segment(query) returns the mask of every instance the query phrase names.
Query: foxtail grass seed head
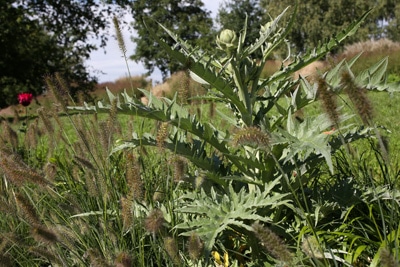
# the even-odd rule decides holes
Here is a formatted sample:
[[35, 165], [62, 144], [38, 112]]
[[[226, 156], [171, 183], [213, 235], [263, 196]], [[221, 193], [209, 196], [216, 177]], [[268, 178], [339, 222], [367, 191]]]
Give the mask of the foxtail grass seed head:
[[99, 192], [96, 181], [96, 177], [92, 171], [89, 171], [84, 174], [85, 180], [86, 185], [89, 196], [93, 197], [97, 197], [99, 196]]
[[42, 187], [49, 185], [49, 182], [45, 179], [44, 174], [39, 173], [34, 170], [29, 168], [30, 169], [22, 170], [22, 172], [25, 172], [25, 176], [27, 180], [28, 180], [32, 183]]
[[15, 168], [16, 166], [12, 164], [10, 160], [3, 156], [2, 156], [0, 160], [0, 167], [6, 178], [13, 184], [17, 186], [22, 186], [26, 181], [24, 175]]
[[76, 155], [74, 155], [74, 162], [78, 164], [80, 166], [84, 168], [86, 168], [90, 170], [94, 171], [95, 169], [94, 165], [88, 160], [83, 158]]
[[163, 150], [164, 146], [164, 142], [168, 135], [168, 123], [166, 122], [162, 122], [164, 123], [161, 123], [158, 129], [157, 135], [156, 138], [157, 147], [161, 150]]
[[58, 71], [56, 74], [55, 72], [55, 77], [57, 84], [58, 93], [62, 100], [62, 103], [59, 103], [63, 106], [67, 106], [68, 104], [69, 97], [70, 93], [69, 86], [68, 86], [66, 81]]
[[178, 94], [181, 104], [187, 104], [189, 96], [190, 80], [189, 72], [187, 71], [180, 73], [180, 83], [178, 91]]
[[164, 215], [163, 217], [163, 212], [159, 209], [155, 209], [151, 211], [145, 219], [144, 225], [146, 230], [154, 235], [162, 230], [163, 226], [165, 222]]
[[172, 158], [172, 164], [174, 168], [174, 182], [180, 182], [184, 180], [185, 171], [186, 163], [183, 158], [182, 158], [178, 156]]
[[39, 131], [38, 128], [38, 121], [37, 119], [30, 123], [27, 129], [26, 134], [24, 140], [26, 148], [36, 148], [38, 144]]
[[77, 151], [81, 151], [83, 152], [77, 154], [80, 155], [78, 156], [85, 157], [86, 153], [90, 154], [92, 152], [90, 148], [95, 147], [90, 141], [91, 140], [90, 133], [90, 132], [86, 129], [85, 124], [81, 116], [74, 117], [75, 122], [74, 122], [78, 136], [79, 137], [77, 142], [75, 146], [79, 147], [81, 148]]
[[10, 127], [9, 123], [5, 120], [3, 120], [2, 123], [2, 127], [3, 129], [1, 137], [0, 137], [3, 141], [3, 143], [11, 147], [13, 150], [17, 150], [18, 146], [18, 136], [16, 132]]
[[57, 175], [57, 166], [55, 164], [48, 162], [44, 167], [44, 172], [48, 181], [54, 181], [54, 180]]
[[126, 230], [130, 228], [132, 226], [133, 222], [132, 203], [133, 205], [132, 201], [124, 197], [123, 196], [120, 200], [121, 210], [121, 214], [123, 225], [124, 230]]
[[252, 227], [256, 237], [260, 240], [261, 244], [266, 250], [268, 252], [274, 257], [279, 260], [285, 262], [290, 262], [293, 256], [291, 252], [288, 249], [285, 243], [273, 232], [268, 228], [263, 226], [257, 222], [252, 225]]
[[38, 115], [46, 129], [49, 135], [49, 136], [53, 136], [55, 132], [54, 129], [53, 125], [50, 119], [48, 114], [42, 106], [41, 108], [37, 109], [37, 111]]
[[153, 197], [154, 198], [152, 198], [154, 202], [162, 202], [165, 198], [165, 194], [163, 192], [157, 191], [155, 193], [154, 191]]
[[380, 262], [382, 267], [398, 267], [400, 266], [400, 262], [399, 261], [395, 259], [395, 255], [393, 255], [389, 249], [385, 248], [381, 250], [380, 257]]
[[117, 122], [118, 122], [117, 118], [118, 108], [118, 101], [116, 97], [111, 103], [111, 107], [109, 112], [109, 116], [107, 120], [107, 125], [108, 131], [110, 134], [108, 138], [110, 139], [112, 138], [112, 134], [117, 130], [116, 127]]
[[216, 106], [214, 102], [212, 102], [214, 101], [210, 102], [209, 107], [209, 114], [210, 118], [214, 118], [215, 114]]
[[98, 252], [93, 249], [89, 249], [83, 256], [89, 258], [90, 266], [93, 267], [110, 267], [110, 265]]
[[318, 80], [318, 96], [321, 101], [321, 102], [323, 108], [327, 114], [331, 122], [333, 127], [338, 127], [339, 123], [339, 113], [337, 110], [337, 105], [336, 96], [330, 89], [329, 91], [328, 85], [326, 81], [322, 76]]
[[349, 72], [343, 72], [342, 77], [342, 82], [344, 87], [344, 91], [345, 91], [355, 107], [355, 108], [361, 119], [365, 125], [371, 125], [373, 118], [373, 108], [372, 104], [368, 98], [367, 94], [366, 89], [358, 86], [353, 79], [353, 78]]
[[176, 240], [172, 237], [166, 237], [164, 240], [164, 246], [167, 253], [174, 263], [178, 265], [180, 261], [179, 258], [179, 253], [178, 246]]
[[63, 266], [63, 265], [59, 258], [57, 254], [53, 252], [49, 249], [44, 248], [37, 246], [33, 246], [28, 248], [29, 253], [33, 254], [46, 259], [50, 262], [55, 266]]
[[[11, 183], [16, 184], [14, 185], [20, 186], [26, 183], [26, 182], [30, 182], [39, 186], [44, 187], [49, 184], [42, 175], [33, 170], [25, 164], [19, 161], [14, 157], [10, 155], [8, 158], [3, 156], [0, 160], [0, 166], [4, 173]], [[0, 155], [4, 155], [1, 152]]]
[[51, 244], [56, 243], [58, 240], [58, 238], [55, 232], [42, 226], [37, 226], [32, 228], [32, 235], [37, 241], [46, 243]]
[[239, 145], [244, 146], [246, 145], [257, 148], [262, 148], [267, 149], [269, 146], [270, 139], [268, 134], [262, 131], [260, 128], [256, 127], [246, 127], [248, 128], [243, 128], [237, 131], [234, 136], [233, 138], [233, 142], [234, 146], [238, 146]]
[[139, 202], [143, 201], [144, 199], [144, 185], [140, 175], [141, 173], [140, 169], [139, 164], [136, 158], [132, 153], [128, 153], [127, 155], [126, 176], [126, 181], [128, 189], [128, 196], [130, 199], [134, 199]]
[[322, 253], [321, 247], [316, 237], [312, 236], [305, 236], [302, 241], [301, 248], [304, 253], [311, 258], [316, 258], [320, 259], [324, 258], [323, 251]]
[[99, 137], [101, 145], [102, 150], [104, 154], [108, 154], [108, 150], [110, 149], [111, 144], [111, 140], [112, 132], [108, 126], [109, 126], [107, 122], [103, 121], [101, 121], [100, 123], [99, 121], [99, 126], [102, 131], [98, 132], [100, 136]]
[[115, 262], [115, 267], [132, 267], [133, 265], [133, 260], [131, 256], [127, 253], [125, 252], [121, 252], [121, 253], [117, 255]]
[[127, 51], [124, 39], [122, 33], [118, 18], [115, 15], [113, 18], [113, 23], [116, 34], [116, 38], [117, 38], [118, 45], [122, 53], [125, 55]]
[[197, 234], [193, 233], [192, 233], [189, 238], [187, 245], [189, 256], [192, 260], [196, 260], [199, 259], [202, 254], [204, 249], [204, 245], [202, 241]]
[[19, 213], [31, 226], [40, 225], [41, 223], [39, 217], [36, 212], [35, 207], [21, 194], [16, 192], [15, 197], [15, 201], [16, 201], [19, 212]]
[[63, 93], [57, 85], [52, 76], [49, 75], [45, 77], [45, 82], [47, 86], [47, 88], [51, 93], [55, 99], [61, 107], [62, 111], [66, 112], [67, 110], [67, 104], [65, 100], [65, 96], [63, 96]]

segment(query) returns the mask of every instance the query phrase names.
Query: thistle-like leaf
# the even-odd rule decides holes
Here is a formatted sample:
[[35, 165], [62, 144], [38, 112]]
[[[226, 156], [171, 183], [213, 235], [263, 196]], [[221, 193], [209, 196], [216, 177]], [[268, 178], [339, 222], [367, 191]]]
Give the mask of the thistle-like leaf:
[[[171, 125], [176, 127], [184, 132], [189, 132], [201, 140], [208, 144], [221, 153], [244, 174], [251, 175], [246, 166], [252, 163], [245, 159], [244, 160], [240, 157], [233, 155], [228, 148], [225, 138], [225, 133], [217, 130], [211, 123], [200, 123], [195, 116], [190, 115], [185, 108], [177, 104], [174, 100], [164, 99], [163, 100], [153, 97], [151, 93], [145, 90], [141, 90], [149, 99], [148, 105], [143, 104], [137, 100], [132, 98], [125, 93], [122, 93], [122, 100], [118, 106], [118, 113], [123, 114], [134, 115], [150, 119], [161, 122], [167, 122]], [[69, 107], [69, 109], [90, 112], [109, 112], [112, 105], [99, 102], [94, 107], [86, 104], [82, 107]], [[187, 143], [179, 145], [182, 151], [176, 151], [176, 147], [172, 146], [166, 146], [172, 151], [183, 156], [189, 157], [199, 156], [190, 149], [197, 149], [193, 144]], [[128, 141], [122, 144], [113, 150], [116, 151], [130, 146]], [[154, 141], [150, 138], [141, 140], [148, 145], [154, 145]], [[194, 160], [194, 163], [198, 163], [201, 168], [205, 167], [204, 161], [200, 161]], [[138, 140], [133, 139], [131, 148], [137, 145]], [[115, 96], [110, 92], [108, 92], [110, 98], [114, 100]]]
[[388, 66], [388, 57], [386, 57], [381, 60], [372, 66], [362, 72], [355, 78], [355, 82], [362, 86], [363, 86], [368, 89], [374, 89], [379, 88], [379, 85], [385, 83], [387, 64]]
[[175, 226], [175, 228], [185, 230], [181, 235], [190, 236], [193, 231], [205, 241], [205, 247], [206, 251], [210, 252], [214, 245], [216, 238], [224, 231], [233, 226], [251, 231], [251, 227], [246, 221], [255, 221], [272, 222], [271, 218], [258, 215], [258, 209], [262, 208], [263, 210], [270, 209], [271, 215], [275, 208], [284, 205], [289, 208], [293, 208], [290, 203], [290, 200], [285, 199], [286, 194], [273, 193], [274, 187], [278, 185], [281, 180], [277, 179], [267, 184], [261, 190], [258, 186], [253, 190], [249, 192], [243, 189], [236, 193], [230, 184], [228, 190], [225, 194], [218, 194], [212, 187], [211, 194], [207, 194], [203, 191], [189, 193], [183, 196], [184, 202], [184, 206], [178, 209], [177, 212], [184, 213], [188, 213], [195, 217], [192, 220], [181, 223]]
[[[272, 39], [272, 34], [276, 32], [278, 28], [278, 24], [280, 20], [287, 11], [289, 8], [288, 6], [285, 10], [272, 21], [268, 23], [267, 27], [263, 26], [264, 30], [263, 32], [260, 32], [260, 38], [253, 44], [243, 51], [243, 58], [253, 53], [257, 50], [263, 45], [270, 39]], [[296, 14], [297, 6], [296, 5], [295, 10], [292, 15], [292, 18], [289, 23], [289, 26], [285, 28], [287, 30], [282, 34], [280, 36], [279, 41], [275, 41], [273, 47], [267, 49], [271, 51], [283, 41], [289, 31], [291, 27], [290, 26], [293, 22]], [[265, 53], [268, 54], [270, 53]]]
[[344, 30], [335, 36], [329, 39], [329, 41], [319, 46], [310, 52], [300, 58], [296, 59], [295, 61], [273, 75], [264, 81], [261, 85], [263, 87], [277, 80], [279, 80], [299, 70], [324, 56], [333, 49], [337, 47], [344, 42], [345, 39], [351, 36], [355, 33], [371, 11], [371, 9], [363, 14], [360, 18], [351, 24]]
[[[324, 131], [329, 128], [331, 124], [326, 114], [322, 114], [315, 118], [308, 117], [301, 123], [290, 116], [287, 121], [287, 129], [281, 131], [281, 134], [287, 138], [288, 145], [281, 157], [285, 163], [291, 161], [296, 155], [296, 159], [300, 162], [304, 161], [308, 159], [312, 159], [311, 155], [319, 155], [324, 158], [331, 172], [333, 173], [333, 166], [331, 156], [331, 147], [329, 143], [329, 134], [326, 134]], [[340, 120], [342, 121], [347, 120], [350, 116], [342, 116]]]
[[198, 55], [199, 50], [194, 49], [161, 24], [158, 25], [163, 28], [177, 43], [177, 46], [182, 48], [179, 50], [171, 48], [167, 43], [160, 39], [154, 31], [149, 27], [147, 28], [150, 34], [155, 40], [166, 52], [170, 56], [181, 63], [197, 76], [197, 79], [201, 79], [203, 83], [207, 83], [217, 90], [222, 93], [227, 101], [236, 106], [239, 111], [243, 114], [247, 113], [246, 108], [237, 95], [235, 94], [231, 83], [218, 74], [218, 70], [216, 67], [222, 68], [222, 64], [217, 64], [218, 60], [214, 59], [212, 56], [208, 56], [204, 51], [202, 55]]

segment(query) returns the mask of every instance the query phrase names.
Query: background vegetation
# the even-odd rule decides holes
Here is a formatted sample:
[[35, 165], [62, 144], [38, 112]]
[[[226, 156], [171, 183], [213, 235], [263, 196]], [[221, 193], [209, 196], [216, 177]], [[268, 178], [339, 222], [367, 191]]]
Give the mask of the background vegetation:
[[[133, 27], [137, 32], [132, 41], [136, 43], [135, 51], [125, 51], [133, 60], [142, 61], [150, 74], [156, 67], [162, 71], [164, 78], [179, 70], [184, 70], [188, 66], [178, 64], [169, 58], [162, 55], [156, 43], [151, 44], [141, 19], [144, 15], [152, 16], [154, 20], [163, 22], [168, 27], [176, 29], [178, 35], [193, 45], [198, 45], [207, 50], [213, 50], [215, 46], [213, 40], [218, 32], [225, 28], [230, 28], [235, 31], [239, 31], [246, 12], [248, 16], [248, 43], [254, 41], [259, 30], [259, 25], [269, 21], [288, 5], [294, 4], [289, 1], [224, 1], [218, 11], [216, 21], [212, 20], [210, 11], [205, 10], [202, 1], [164, 1], [163, 9], [152, 1], [129, 1], [123, 0], [91, 1], [38, 1], [7, 0], [2, 2], [0, 10], [1, 31], [0, 46], [3, 52], [0, 58], [0, 85], [2, 89], [0, 93], [0, 109], [16, 103], [16, 95], [20, 92], [27, 91], [37, 96], [45, 92], [45, 88], [43, 80], [46, 75], [53, 75], [57, 72], [62, 74], [70, 88], [72, 96], [76, 99], [78, 92], [85, 94], [95, 87], [96, 77], [90, 74], [85, 63], [91, 51], [99, 48], [93, 43], [96, 38], [100, 40], [100, 48], [105, 46], [108, 39], [112, 17], [131, 13], [134, 18]], [[336, 1], [335, 3], [327, 1], [301, 1], [295, 29], [293, 29], [288, 38], [294, 53], [304, 52], [318, 45], [319, 41], [328, 39], [332, 33], [337, 32], [369, 9], [374, 8], [356, 37], [349, 38], [348, 42], [364, 41], [370, 38], [388, 38], [394, 41], [398, 41], [398, 1], [362, 1], [353, 8], [354, 1]], [[280, 59], [286, 48], [282, 46], [282, 51], [278, 51], [269, 57]], [[155, 28], [160, 36], [167, 38], [162, 31]], [[342, 12], [342, 10], [352, 10], [352, 12]], [[127, 22], [121, 21], [122, 25]]]

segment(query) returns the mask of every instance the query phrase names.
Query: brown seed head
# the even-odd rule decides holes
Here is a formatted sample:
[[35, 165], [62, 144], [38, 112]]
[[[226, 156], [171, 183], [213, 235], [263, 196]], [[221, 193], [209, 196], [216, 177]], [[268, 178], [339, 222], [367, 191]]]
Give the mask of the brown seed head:
[[368, 98], [366, 93], [366, 89], [358, 86], [353, 79], [353, 78], [349, 72], [344, 72], [342, 75], [342, 82], [344, 87], [344, 91], [345, 91], [355, 107], [357, 112], [365, 125], [371, 125], [373, 118], [373, 108], [372, 104]]
[[243, 128], [237, 131], [234, 136], [233, 139], [233, 143], [235, 146], [242, 145], [247, 145], [252, 147], [261, 148], [268, 148], [270, 139], [268, 134], [257, 127], [246, 127], [248, 128]]
[[270, 253], [271, 253], [273, 257], [284, 262], [290, 262], [293, 257], [292, 253], [289, 251], [285, 243], [273, 232], [268, 228], [263, 226], [257, 222], [252, 225], [252, 227], [254, 232], [256, 236], [260, 241], [262, 246]]
[[192, 233], [188, 241], [187, 247], [189, 254], [190, 258], [193, 260], [199, 259], [203, 252], [204, 246], [203, 242], [201, 240], [196, 233]]
[[154, 234], [155, 234], [161, 231], [165, 222], [164, 215], [163, 217], [163, 212], [159, 209], [153, 209], [148, 215], [145, 220], [145, 224], [144, 225], [146, 230], [151, 233]]
[[179, 258], [179, 253], [178, 246], [176, 240], [172, 237], [166, 237], [164, 240], [164, 246], [166, 251], [174, 263], [178, 265], [180, 261]]
[[131, 267], [133, 266], [133, 262], [132, 258], [129, 254], [125, 252], [121, 252], [116, 258], [115, 262], [115, 266], [118, 267]]
[[328, 85], [325, 80], [321, 76], [318, 81], [318, 93], [319, 98], [321, 101], [323, 109], [324, 109], [328, 116], [331, 122], [333, 127], [338, 127], [339, 121], [339, 114], [337, 110], [337, 105], [336, 96], [330, 89], [329, 91]]
[[37, 241], [47, 243], [56, 243], [58, 240], [58, 238], [55, 232], [42, 226], [37, 226], [32, 229], [32, 235]]

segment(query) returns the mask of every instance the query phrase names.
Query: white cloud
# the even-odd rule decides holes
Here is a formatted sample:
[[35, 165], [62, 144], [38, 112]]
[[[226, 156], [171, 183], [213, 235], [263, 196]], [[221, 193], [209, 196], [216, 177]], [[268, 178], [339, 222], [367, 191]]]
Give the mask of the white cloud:
[[[127, 70], [126, 63], [118, 46], [117, 42], [114, 37], [108, 39], [107, 47], [105, 48], [106, 54], [104, 54], [104, 50], [100, 48], [100, 49], [91, 53], [90, 58], [86, 63], [92, 74], [99, 78], [99, 82], [112, 81], [122, 77], [126, 77], [128, 72]], [[146, 73], [144, 66], [140, 63], [136, 63], [132, 60], [128, 60], [128, 63], [130, 70], [132, 76], [138, 76]], [[127, 29], [123, 29], [122, 33], [124, 37], [127, 50], [127, 55], [128, 57], [134, 53], [134, 44], [130, 39], [132, 33]], [[206, 9], [212, 12], [212, 16], [215, 17], [220, 4], [223, 0], [203, 0]], [[155, 71], [150, 78], [155, 82], [161, 81], [161, 75], [159, 71]], [[123, 19], [132, 19], [128, 15]], [[105, 74], [98, 73], [99, 71]]]

